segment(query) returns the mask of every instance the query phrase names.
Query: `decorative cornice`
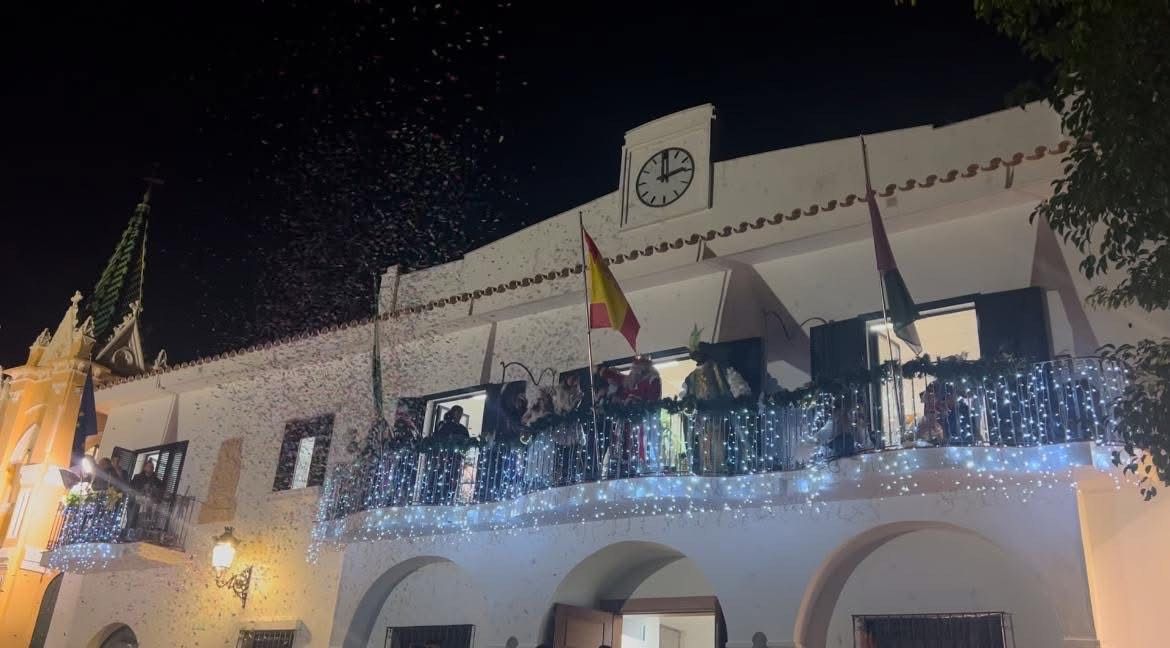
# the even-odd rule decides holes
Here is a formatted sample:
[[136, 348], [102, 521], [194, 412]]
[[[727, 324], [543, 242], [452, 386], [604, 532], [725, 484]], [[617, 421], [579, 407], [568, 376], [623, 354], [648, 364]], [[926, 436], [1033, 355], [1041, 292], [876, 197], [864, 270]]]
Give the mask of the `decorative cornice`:
[[[736, 225], [678, 238], [624, 253], [605, 260], [609, 264], [618, 265], [641, 258], [740, 234], [851, 206], [864, 200], [862, 195], [850, 193], [844, 197], [793, 209], [788, 212], [778, 211], [770, 217], [760, 217], [752, 221], [743, 221]], [[985, 163], [971, 163], [962, 170], [952, 169], [941, 174], [931, 174], [922, 179], [908, 178], [900, 184], [892, 183], [874, 191], [878, 197], [888, 198], [895, 194], [930, 188], [1006, 168], [1013, 168], [1027, 161], [1038, 161], [1047, 157], [1064, 155], [1074, 143], [1066, 139], [1053, 146], [1036, 146], [1030, 154], [1017, 152], [1008, 158], [994, 157]], [[422, 304], [385, 313], [379, 316], [384, 320], [427, 312], [480, 298], [579, 274], [583, 271], [580, 263], [475, 290], [451, 295]], [[306, 339], [346, 330], [371, 323], [374, 318], [368, 317], [325, 327], [182, 363], [150, 370], [143, 374], [116, 379], [106, 384], [102, 389], [186, 368], [204, 365], [254, 352], [272, 349]]]

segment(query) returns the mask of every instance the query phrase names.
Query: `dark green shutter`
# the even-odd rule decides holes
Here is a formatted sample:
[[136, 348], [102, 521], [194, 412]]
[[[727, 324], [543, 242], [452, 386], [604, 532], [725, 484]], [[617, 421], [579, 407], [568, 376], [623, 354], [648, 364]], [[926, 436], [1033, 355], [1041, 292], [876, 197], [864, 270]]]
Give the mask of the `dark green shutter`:
[[975, 300], [981, 358], [992, 358], [1006, 355], [1017, 359], [1035, 361], [1047, 360], [1052, 356], [1045, 296], [1043, 288], [1032, 287], [1016, 290], [978, 295]]
[[815, 326], [810, 329], [811, 358], [811, 377], [813, 381], [834, 380], [850, 377], [867, 369], [868, 364], [866, 324], [860, 317], [846, 320], [834, 321], [823, 325]]
[[733, 367], [745, 380], [751, 388], [753, 394], [759, 394], [762, 385], [763, 369], [762, 346], [761, 338], [749, 338], [727, 342], [711, 344], [711, 355], [719, 362], [727, 366]]

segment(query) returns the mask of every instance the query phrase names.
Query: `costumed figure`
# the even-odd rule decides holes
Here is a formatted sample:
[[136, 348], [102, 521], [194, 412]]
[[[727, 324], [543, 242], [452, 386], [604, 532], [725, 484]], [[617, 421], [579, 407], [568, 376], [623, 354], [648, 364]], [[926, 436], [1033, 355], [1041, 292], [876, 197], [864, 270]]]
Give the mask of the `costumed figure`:
[[[622, 423], [625, 446], [624, 458], [628, 464], [630, 473], [635, 474], [655, 472], [660, 468], [659, 456], [661, 451], [659, 411], [648, 412], [638, 421], [626, 421]], [[640, 356], [635, 358], [627, 375], [623, 378], [625, 406], [653, 404], [662, 399], [661, 377], [648, 357]]]
[[525, 445], [525, 459], [524, 484], [527, 491], [544, 489], [554, 485], [554, 478], [556, 458], [553, 437], [557, 433], [555, 429], [538, 431], [533, 429], [534, 425], [554, 414], [554, 390], [550, 387], [532, 386], [532, 392], [527, 396], [528, 406], [521, 420], [527, 431], [527, 440], [521, 438]]
[[554, 393], [554, 411], [558, 416], [567, 417], [574, 415], [574, 420], [566, 421], [553, 430], [553, 441], [556, 447], [555, 481], [557, 485], [580, 483], [585, 479], [588, 464], [586, 460], [589, 444], [586, 438], [586, 425], [582, 418], [590, 406], [581, 382], [585, 376], [578, 371], [561, 375]]
[[[688, 346], [691, 358], [697, 365], [684, 381], [682, 396], [701, 401], [726, 401], [751, 395], [750, 385], [735, 368], [718, 360], [713, 353], [712, 345], [700, 340], [701, 330], [696, 326], [693, 330]], [[693, 469], [700, 474], [718, 474], [732, 472], [735, 453], [728, 448], [736, 439], [730, 422], [710, 419], [701, 415], [696, 415], [691, 419], [690, 439], [693, 450]]]
[[596, 432], [601, 456], [600, 467], [600, 479], [614, 478], [620, 475], [624, 446], [622, 435], [624, 427], [622, 423], [609, 420], [605, 413], [607, 408], [612, 409], [624, 405], [626, 399], [625, 388], [625, 376], [615, 368], [601, 366], [597, 368], [594, 379], [594, 386], [597, 391], [596, 405], [601, 411], [599, 418], [600, 429]]
[[520, 381], [505, 384], [501, 391], [499, 409], [494, 413], [495, 431], [486, 447], [480, 448], [476, 479], [477, 501], [498, 501], [519, 494], [523, 487], [525, 442], [530, 438], [531, 433], [522, 421], [528, 409], [527, 382]]

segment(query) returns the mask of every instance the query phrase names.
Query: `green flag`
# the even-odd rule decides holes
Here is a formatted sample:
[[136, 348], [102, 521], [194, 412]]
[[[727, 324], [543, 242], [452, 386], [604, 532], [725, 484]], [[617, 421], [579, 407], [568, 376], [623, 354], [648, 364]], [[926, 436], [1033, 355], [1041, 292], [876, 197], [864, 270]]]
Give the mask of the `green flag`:
[[372, 383], [373, 399], [376, 411], [377, 420], [384, 420], [384, 411], [382, 377], [380, 354], [380, 314], [379, 309], [380, 287], [380, 275], [377, 275], [375, 281], [374, 304], [373, 344], [371, 361], [372, 371]]

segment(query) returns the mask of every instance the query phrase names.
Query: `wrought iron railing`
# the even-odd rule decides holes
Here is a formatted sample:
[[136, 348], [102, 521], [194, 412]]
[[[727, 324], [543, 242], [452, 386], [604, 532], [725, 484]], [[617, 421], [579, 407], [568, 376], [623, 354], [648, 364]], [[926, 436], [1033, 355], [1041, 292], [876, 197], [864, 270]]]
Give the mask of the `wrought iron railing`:
[[811, 392], [793, 403], [710, 408], [689, 412], [657, 410], [601, 416], [595, 428], [592, 420], [577, 419], [541, 430], [526, 445], [489, 443], [462, 449], [428, 447], [423, 443], [388, 451], [372, 462], [335, 465], [329, 474], [319, 507], [322, 520], [336, 519], [364, 510], [407, 506], [466, 505], [502, 501], [541, 490], [590, 482], [648, 476], [724, 476], [795, 470], [813, 463], [858, 453], [899, 448], [951, 446], [1019, 447], [1083, 441], [1119, 443], [1110, 408], [1126, 382], [1121, 366], [1099, 358], [1069, 358], [1040, 363], [997, 374], [954, 374], [944, 377], [886, 378], [833, 391]]
[[853, 615], [854, 648], [882, 648], [888, 646], [933, 646], [995, 648], [1016, 648], [1011, 614], [1003, 612], [965, 612], [959, 613], [910, 614], [902, 615]]
[[59, 506], [48, 546], [50, 550], [65, 546], [87, 543], [121, 543], [146, 542], [164, 547], [183, 550], [194, 507], [194, 499], [188, 496], [174, 495], [153, 499], [111, 489], [103, 491], [87, 491], [80, 495], [70, 495]]

